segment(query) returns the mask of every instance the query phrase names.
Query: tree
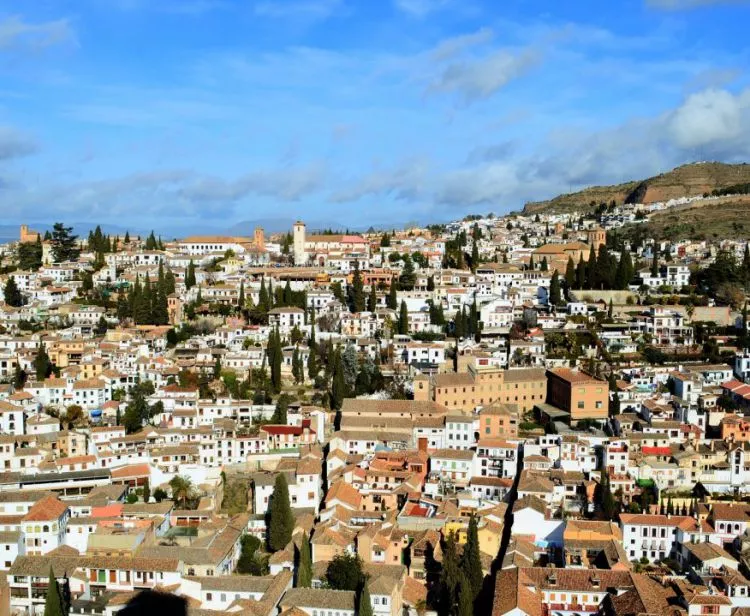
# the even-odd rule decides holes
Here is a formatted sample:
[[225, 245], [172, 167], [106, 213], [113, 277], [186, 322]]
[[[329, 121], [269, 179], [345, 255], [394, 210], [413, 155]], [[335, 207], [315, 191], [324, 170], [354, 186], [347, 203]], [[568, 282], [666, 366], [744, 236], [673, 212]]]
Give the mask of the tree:
[[344, 372], [343, 359], [340, 350], [336, 349], [333, 358], [333, 370], [332, 377], [331, 394], [330, 398], [331, 408], [337, 410], [341, 408], [346, 392], [346, 386]]
[[238, 298], [238, 309], [240, 309], [244, 308], [245, 304], [244, 280], [242, 280], [240, 286]]
[[408, 291], [413, 290], [416, 280], [416, 276], [413, 263], [411, 258], [407, 253], [403, 257], [403, 261], [402, 272], [399, 281], [401, 288]]
[[474, 616], [474, 601], [475, 597], [470, 584], [465, 575], [461, 575], [460, 588], [458, 595], [458, 604], [456, 610], [457, 616]]
[[394, 277], [390, 284], [389, 293], [387, 299], [387, 307], [392, 310], [396, 310], [398, 308], [397, 297], [397, 283]]
[[296, 587], [305, 588], [310, 588], [312, 581], [312, 563], [310, 542], [307, 533], [303, 533], [298, 552], [298, 557], [297, 580]]
[[7, 305], [14, 307], [21, 307], [24, 303], [24, 298], [19, 288], [18, 287], [14, 276], [9, 276], [4, 289], [4, 300]]
[[37, 241], [33, 242], [26, 242], [19, 244], [17, 252], [18, 266], [21, 270], [37, 271], [41, 267], [43, 260], [43, 247], [41, 241], [41, 237], [37, 235]]
[[550, 283], [549, 300], [549, 304], [556, 306], [561, 304], [561, 290], [558, 272], [555, 270], [552, 276]]
[[626, 289], [633, 278], [635, 273], [629, 250], [623, 249], [618, 264], [615, 276], [614, 284], [615, 288], [622, 290]]
[[609, 478], [606, 472], [602, 470], [602, 477], [601, 484], [599, 487], [600, 496], [599, 501], [604, 517], [609, 520], [613, 520], [617, 512], [617, 503], [611, 490], [609, 482]]
[[544, 256], [542, 262], [541, 261], [540, 271], [545, 272], [547, 272], [549, 268], [546, 256]]
[[326, 579], [330, 588], [337, 590], [343, 590], [356, 591], [361, 587], [364, 577], [361, 558], [355, 554], [342, 553], [336, 555], [329, 563], [326, 572]]
[[569, 257], [566, 268], [565, 277], [566, 285], [568, 289], [573, 288], [575, 284], [576, 280], [576, 271], [575, 264], [572, 258], [573, 257]]
[[402, 335], [408, 335], [409, 331], [408, 312], [406, 302], [402, 300], [400, 307], [399, 313], [398, 324], [398, 333]]
[[454, 613], [454, 607], [457, 603], [458, 591], [461, 579], [461, 573], [458, 560], [455, 539], [451, 532], [446, 539], [443, 551], [443, 556], [442, 569], [439, 580], [438, 603], [438, 614], [447, 616]]
[[154, 498], [156, 502], [161, 502], [168, 497], [166, 491], [162, 488], [156, 488], [156, 489], [153, 494]]
[[32, 363], [34, 368], [37, 381], [42, 381], [50, 375], [52, 371], [52, 364], [46, 350], [44, 344], [40, 343], [38, 347], [37, 354]]
[[653, 257], [651, 265], [651, 270], [650, 272], [652, 277], [658, 277], [659, 273], [659, 269], [658, 254], [659, 250], [657, 245], [654, 243], [653, 252]]
[[460, 561], [460, 566], [470, 590], [472, 603], [481, 590], [484, 577], [481, 561], [478, 534], [478, 525], [476, 515], [470, 518], [467, 535], [467, 540]]
[[49, 577], [49, 582], [45, 601], [44, 616], [67, 616], [67, 611], [64, 607], [62, 594], [56, 578], [53, 571], [52, 566], [50, 566]]
[[377, 297], [375, 284], [371, 284], [371, 287], [367, 303], [367, 310], [370, 312], [375, 312], [377, 305]]
[[269, 510], [268, 511], [268, 546], [271, 552], [275, 552], [284, 549], [291, 540], [295, 521], [290, 505], [287, 479], [285, 474], [281, 472], [276, 477]]
[[352, 312], [357, 313], [365, 311], [366, 304], [363, 284], [358, 261], [356, 261], [352, 284], [353, 290]]
[[254, 574], [257, 568], [257, 562], [255, 556], [260, 546], [260, 540], [249, 534], [241, 538], [241, 552], [237, 563], [236, 572], [242, 574]]
[[190, 289], [197, 284], [196, 283], [195, 265], [192, 259], [191, 259], [188, 265], [187, 270], [185, 276], [185, 285], [187, 289]]
[[172, 496], [174, 500], [182, 503], [183, 509], [188, 498], [192, 495], [193, 491], [192, 481], [187, 477], [177, 475], [170, 480], [169, 484], [172, 490]]
[[55, 262], [73, 261], [77, 260], [80, 251], [77, 247], [77, 236], [72, 234], [72, 227], [65, 227], [62, 222], [54, 223], [52, 234], [52, 254]]
[[357, 616], [373, 616], [373, 613], [367, 578], [365, 579], [362, 585], [358, 598], [358, 609]]
[[143, 486], [143, 499], [146, 504], [150, 501], [151, 494], [150, 485], [148, 477], [146, 477], [145, 482]]

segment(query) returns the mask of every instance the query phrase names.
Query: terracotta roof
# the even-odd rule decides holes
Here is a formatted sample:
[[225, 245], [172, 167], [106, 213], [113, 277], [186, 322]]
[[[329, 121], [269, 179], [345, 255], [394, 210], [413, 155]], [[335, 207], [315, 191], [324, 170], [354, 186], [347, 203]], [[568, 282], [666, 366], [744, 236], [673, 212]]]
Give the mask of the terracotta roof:
[[67, 511], [68, 506], [54, 496], [46, 496], [34, 504], [23, 518], [23, 522], [38, 521], [56, 521]]

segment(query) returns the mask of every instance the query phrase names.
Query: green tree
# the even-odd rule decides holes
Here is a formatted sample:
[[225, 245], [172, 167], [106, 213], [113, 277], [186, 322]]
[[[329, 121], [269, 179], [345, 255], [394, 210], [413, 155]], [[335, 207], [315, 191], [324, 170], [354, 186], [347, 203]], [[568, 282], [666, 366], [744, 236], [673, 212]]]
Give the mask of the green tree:
[[368, 296], [367, 305], [367, 310], [370, 312], [375, 312], [377, 305], [377, 297], [375, 284], [371, 284], [370, 292]]
[[358, 607], [357, 616], [373, 616], [373, 612], [367, 579], [365, 579], [361, 587], [361, 590], [359, 594], [357, 603]]
[[343, 360], [340, 350], [336, 349], [333, 358], [333, 366], [331, 392], [330, 400], [332, 409], [337, 410], [341, 408], [346, 394], [346, 387], [344, 371]]
[[145, 482], [143, 486], [143, 499], [146, 504], [150, 501], [151, 494], [150, 485], [148, 477], [146, 477]]
[[614, 286], [618, 289], [622, 290], [627, 289], [635, 274], [634, 268], [629, 250], [623, 249], [617, 267], [615, 275]]
[[364, 580], [364, 577], [361, 558], [355, 554], [343, 553], [337, 555], [330, 561], [326, 570], [326, 579], [330, 588], [337, 590], [342, 590], [357, 591], [361, 586]]
[[408, 312], [406, 302], [402, 300], [400, 307], [398, 321], [398, 333], [404, 335], [408, 335], [409, 331]]
[[555, 270], [552, 276], [550, 283], [549, 300], [549, 304], [556, 306], [561, 304], [562, 299], [561, 294], [561, 290], [558, 272]]
[[306, 532], [302, 537], [298, 551], [298, 557], [297, 580], [296, 587], [307, 588], [311, 587], [313, 571], [312, 570], [312, 564], [310, 540]]
[[19, 288], [18, 287], [14, 276], [9, 276], [5, 285], [4, 292], [4, 300], [7, 305], [14, 307], [21, 307], [24, 303], [24, 298]]
[[49, 578], [49, 582], [45, 601], [44, 616], [67, 616], [67, 611], [64, 606], [62, 593], [52, 568], [50, 565]]
[[195, 265], [191, 258], [188, 265], [185, 276], [185, 285], [188, 290], [195, 286], [196, 282]]
[[416, 276], [412, 259], [407, 253], [403, 257], [403, 262], [402, 271], [399, 279], [400, 287], [407, 291], [413, 290], [416, 280]]
[[172, 497], [176, 502], [180, 502], [184, 508], [187, 499], [191, 497], [194, 492], [192, 482], [189, 477], [177, 475], [171, 479], [169, 483], [172, 491]]
[[546, 256], [545, 258], [544, 256], [540, 267], [540, 271], [545, 272], [547, 272], [549, 268], [547, 260]]
[[442, 568], [439, 579], [438, 604], [438, 613], [442, 616], [449, 616], [453, 614], [457, 602], [459, 586], [461, 581], [461, 574], [454, 535], [451, 532], [446, 539], [443, 551], [443, 557]]
[[471, 602], [477, 597], [482, 587], [484, 576], [482, 568], [478, 534], [478, 525], [476, 515], [470, 518], [467, 535], [467, 540], [460, 561], [460, 567], [465, 577], [471, 592]]
[[356, 261], [352, 284], [353, 290], [352, 312], [357, 313], [365, 311], [366, 305], [363, 283], [358, 261]]
[[42, 381], [50, 375], [52, 371], [52, 364], [46, 350], [44, 344], [40, 343], [38, 347], [36, 356], [32, 363], [34, 368], [37, 381]]
[[37, 241], [33, 242], [26, 242], [19, 244], [17, 252], [18, 265], [20, 269], [25, 270], [36, 271], [41, 267], [43, 260], [43, 249], [40, 236], [37, 236]]
[[573, 257], [569, 257], [566, 268], [565, 277], [566, 285], [569, 290], [574, 287], [576, 283], [576, 269], [575, 264], [572, 258]]
[[290, 505], [287, 478], [285, 474], [282, 472], [277, 474], [271, 499], [270, 507], [268, 513], [268, 546], [271, 552], [275, 552], [285, 548], [287, 544], [291, 541], [295, 520]]
[[238, 298], [238, 309], [242, 310], [245, 306], [245, 298], [244, 281], [245, 280], [241, 281], [240, 286]]
[[653, 257], [651, 265], [651, 271], [650, 269], [651, 276], [656, 277], [659, 275], [659, 266], [658, 255], [659, 251], [658, 246], [654, 243], [653, 252]]
[[474, 599], [476, 598], [476, 594], [472, 590], [471, 585], [464, 574], [459, 584], [458, 603], [456, 609], [457, 616], [474, 616]]
[[398, 308], [397, 297], [397, 283], [394, 277], [391, 282], [387, 299], [387, 307], [392, 310], [396, 310]]
[[77, 260], [80, 251], [77, 246], [77, 236], [72, 234], [72, 227], [65, 227], [62, 222], [54, 223], [51, 239], [52, 245], [52, 254], [55, 262], [72, 261]]

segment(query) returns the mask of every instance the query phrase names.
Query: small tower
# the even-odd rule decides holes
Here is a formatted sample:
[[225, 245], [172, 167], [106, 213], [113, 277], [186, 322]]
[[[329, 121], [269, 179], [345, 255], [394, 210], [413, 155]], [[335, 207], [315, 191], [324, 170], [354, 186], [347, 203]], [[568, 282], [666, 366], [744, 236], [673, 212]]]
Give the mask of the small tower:
[[264, 229], [259, 226], [254, 229], [254, 240], [255, 248], [260, 251], [265, 251], [265, 246]]
[[306, 228], [305, 223], [301, 221], [297, 221], [293, 227], [293, 244], [294, 264], [298, 266], [302, 266], [306, 264], [307, 260], [307, 256], [305, 251], [306, 235]]
[[597, 252], [600, 246], [606, 244], [606, 231], [599, 227], [595, 227], [595, 228], [587, 230], [587, 234], [588, 244], [593, 246]]

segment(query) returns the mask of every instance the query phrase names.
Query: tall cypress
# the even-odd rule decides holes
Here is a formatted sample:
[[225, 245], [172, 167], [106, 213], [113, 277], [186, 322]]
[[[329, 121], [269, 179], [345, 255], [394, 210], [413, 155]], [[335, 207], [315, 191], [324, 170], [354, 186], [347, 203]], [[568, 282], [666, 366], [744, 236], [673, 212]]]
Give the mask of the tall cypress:
[[365, 312], [366, 304], [363, 283], [358, 261], [356, 261], [352, 285], [353, 289], [352, 312], [356, 313]]
[[373, 616], [373, 612], [367, 579], [365, 579], [358, 597], [358, 608], [357, 616]]
[[481, 590], [484, 578], [484, 574], [482, 569], [478, 533], [478, 525], [476, 516], [471, 516], [469, 523], [467, 535], [467, 543], [465, 544], [460, 563], [461, 569], [466, 577], [471, 593], [471, 597], [472, 603]]
[[281, 550], [286, 547], [291, 540], [295, 522], [291, 508], [289, 499], [288, 484], [285, 473], [281, 472], [276, 476], [273, 493], [272, 492], [270, 507], [268, 511], [268, 546], [271, 552], [275, 552]]
[[63, 604], [62, 595], [58, 583], [51, 566], [50, 565], [49, 578], [49, 582], [45, 601], [44, 616], [66, 616], [66, 611]]
[[396, 310], [398, 308], [397, 297], [397, 284], [395, 278], [393, 278], [390, 285], [389, 292], [387, 300], [387, 307], [392, 310]]
[[312, 563], [310, 542], [307, 533], [304, 533], [301, 540], [299, 548], [299, 557], [297, 575], [297, 582], [296, 587], [305, 588], [311, 588], [313, 571], [312, 570]]
[[192, 288], [196, 283], [195, 266], [192, 258], [189, 262], [185, 276], [185, 285], [187, 289]]
[[368, 298], [367, 305], [367, 310], [370, 312], [375, 312], [377, 305], [377, 298], [376, 289], [374, 284], [372, 284]]
[[549, 304], [556, 306], [561, 304], [561, 290], [558, 272], [555, 270], [552, 276], [550, 283], [549, 300]]
[[398, 333], [404, 335], [408, 335], [409, 331], [408, 314], [406, 302], [402, 300], [400, 307], [399, 313], [398, 324]]

